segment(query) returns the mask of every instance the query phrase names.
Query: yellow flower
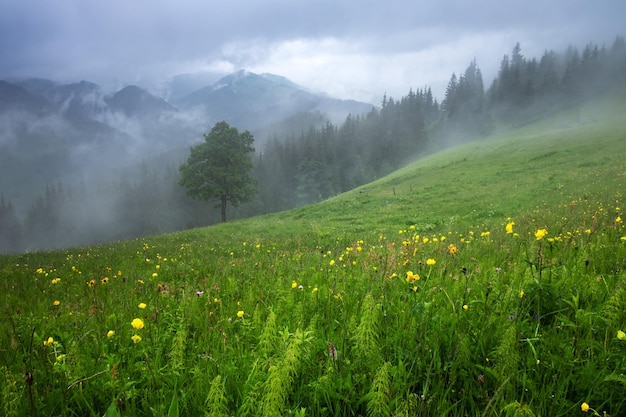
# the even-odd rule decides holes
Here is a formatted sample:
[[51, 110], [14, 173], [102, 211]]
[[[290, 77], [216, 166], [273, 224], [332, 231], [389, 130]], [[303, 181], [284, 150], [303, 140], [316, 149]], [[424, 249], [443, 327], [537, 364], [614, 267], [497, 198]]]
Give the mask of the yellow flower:
[[507, 224], [505, 227], [507, 235], [508, 234], [512, 234], [513, 232], [513, 227], [515, 224], [515, 222], [512, 222], [512, 221], [508, 223]]
[[411, 271], [407, 271], [406, 275], [406, 279], [407, 283], [412, 283], [420, 279], [419, 275], [415, 274]]
[[436, 261], [434, 259], [430, 258], [426, 260], [426, 265], [431, 266], [436, 264]]
[[51, 280], [51, 284], [56, 285], [54, 284], [58, 284], [61, 280], [61, 279], [57, 277], [58, 278], [55, 278]]
[[316, 287], [315, 286], [312, 290], [312, 293], [314, 293], [318, 292], [318, 288]]
[[294, 281], [292, 281], [291, 286], [292, 290], [293, 289], [297, 287], [297, 283], [294, 279]]
[[519, 298], [524, 298], [522, 297], [526, 294], [525, 293], [523, 289], [521, 290], [520, 290], [519, 294]]
[[621, 238], [620, 236], [620, 240], [623, 242], [626, 242], [626, 236], [622, 236]]
[[158, 273], [154, 272], [152, 275], [153, 279], [154, 278], [158, 277]]
[[138, 318], [136, 318], [132, 320], [131, 325], [134, 328], [138, 330], [142, 329], [144, 327], [144, 323], [142, 319]]
[[244, 311], [241, 310], [237, 312], [237, 317], [239, 318], [243, 318], [244, 316]]
[[581, 410], [584, 412], [588, 412], [590, 410], [590, 406], [585, 402], [584, 401], [581, 405]]
[[622, 222], [621, 216], [619, 216], [615, 219], [615, 223], [619, 224], [620, 223]]
[[135, 344], [140, 342], [142, 340], [141, 336], [137, 335], [133, 335], [131, 338], [132, 340]]
[[457, 253], [457, 248], [454, 244], [450, 244], [448, 247], [448, 253], [453, 254], [453, 255]]
[[331, 260], [329, 263], [330, 266], [334, 266], [335, 264], [335, 260]]
[[109, 278], [107, 277], [105, 277], [101, 279], [101, 284], [105, 285], [109, 282]]
[[48, 339], [43, 342], [44, 346], [50, 346], [54, 344], [54, 339], [52, 337], [48, 337]]
[[55, 300], [53, 303], [54, 306], [56, 306], [60, 305], [60, 301], [59, 300]]
[[148, 306], [146, 304], [142, 302], [143, 303], [138, 304], [138, 308], [143, 309], [144, 309]]
[[618, 330], [617, 333], [617, 338], [620, 340], [626, 340], [626, 333], [624, 331], [620, 330]]
[[469, 307], [466, 303], [464, 306], [463, 304], [463, 309], [467, 311], [469, 308]]
[[107, 338], [111, 338], [115, 335], [115, 331], [113, 330], [109, 330], [107, 333]]
[[536, 240], [540, 240], [548, 234], [548, 232], [545, 228], [543, 229], [538, 229], [535, 233]]

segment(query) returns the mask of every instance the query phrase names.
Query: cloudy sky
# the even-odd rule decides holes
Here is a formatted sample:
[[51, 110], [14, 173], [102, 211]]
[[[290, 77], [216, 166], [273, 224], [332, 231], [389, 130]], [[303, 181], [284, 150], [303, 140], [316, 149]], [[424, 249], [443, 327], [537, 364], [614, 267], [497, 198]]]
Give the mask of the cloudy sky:
[[610, 46], [617, 35], [626, 35], [626, 0], [242, 0], [2, 0], [0, 18], [0, 78], [34, 76], [70, 82], [86, 79], [111, 89], [134, 83], [150, 88], [175, 74], [207, 71], [221, 75], [240, 69], [283, 75], [304, 86], [339, 97], [379, 103], [383, 93], [400, 98], [411, 88], [432, 87], [437, 97], [441, 97], [452, 72], [462, 72], [475, 57], [488, 85], [497, 71], [501, 57], [509, 53], [517, 41], [526, 57], [539, 57], [546, 48], [560, 51], [569, 44], [582, 48], [589, 42]]

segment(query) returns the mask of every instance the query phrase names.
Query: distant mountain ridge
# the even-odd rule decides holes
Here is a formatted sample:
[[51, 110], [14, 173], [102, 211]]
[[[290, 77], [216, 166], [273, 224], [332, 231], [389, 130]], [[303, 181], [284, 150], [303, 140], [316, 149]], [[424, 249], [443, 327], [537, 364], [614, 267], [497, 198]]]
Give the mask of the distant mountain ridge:
[[322, 94], [314, 93], [282, 76], [271, 74], [257, 74], [243, 69], [220, 79], [212, 85], [204, 87], [176, 100], [174, 104], [181, 109], [192, 110], [199, 110], [216, 122], [220, 120], [224, 120], [239, 127], [251, 130], [285, 119], [297, 113], [318, 112], [324, 115], [333, 122], [340, 122], [349, 114], [362, 114], [371, 110], [372, 105], [351, 100], [341, 100]]
[[360, 114], [372, 110], [370, 104], [338, 99], [312, 92], [279, 75], [253, 73], [242, 69], [177, 99], [170, 101], [137, 85], [130, 85], [108, 94], [97, 84], [86, 80], [66, 84], [39, 78], [0, 81], [0, 193], [23, 213], [33, 197], [24, 190], [40, 193], [47, 183], [59, 181], [70, 184], [133, 164], [140, 160], [186, 148], [200, 141], [216, 122], [224, 120], [241, 130], [246, 129], [254, 133], [256, 149], [261, 149], [265, 138], [275, 134], [299, 133], [313, 125], [319, 126], [326, 121], [341, 123], [349, 114]]

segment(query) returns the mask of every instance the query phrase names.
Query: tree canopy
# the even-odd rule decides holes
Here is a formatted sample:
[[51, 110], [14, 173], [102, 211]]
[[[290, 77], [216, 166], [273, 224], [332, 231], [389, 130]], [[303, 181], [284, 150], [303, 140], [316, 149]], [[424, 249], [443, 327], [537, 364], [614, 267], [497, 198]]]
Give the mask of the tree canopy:
[[178, 184], [186, 189], [187, 195], [195, 199], [203, 201], [217, 200], [216, 206], [221, 208], [221, 219], [225, 223], [227, 203], [229, 203], [236, 207], [240, 203], [249, 201], [256, 192], [256, 182], [249, 174], [253, 165], [250, 156], [254, 151], [252, 134], [246, 130], [240, 133], [237, 129], [228, 125], [224, 120], [215, 124], [209, 133], [204, 135], [205, 142], [191, 147], [189, 159], [179, 167], [181, 176]]

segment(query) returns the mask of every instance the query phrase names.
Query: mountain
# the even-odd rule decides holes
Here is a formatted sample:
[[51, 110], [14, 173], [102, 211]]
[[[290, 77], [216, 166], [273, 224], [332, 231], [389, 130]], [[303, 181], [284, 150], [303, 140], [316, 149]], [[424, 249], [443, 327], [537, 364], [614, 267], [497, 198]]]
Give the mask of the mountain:
[[178, 110], [162, 98], [151, 95], [148, 91], [134, 85], [130, 85], [110, 96], [104, 99], [108, 106], [109, 110], [114, 112], [118, 111], [129, 117], [140, 117], [144, 116], [157, 115], [164, 112], [172, 112]]
[[354, 101], [336, 99], [325, 95], [312, 92], [303, 87], [296, 84], [284, 77], [272, 74], [258, 74], [244, 70], [225, 76], [212, 85], [198, 90], [181, 98], [174, 103], [178, 107], [185, 110], [199, 110], [213, 122], [224, 120], [237, 127], [251, 130], [275, 123], [298, 113], [319, 112], [332, 122], [343, 121], [348, 114], [361, 114], [371, 110], [372, 105]]
[[[225, 120], [239, 129], [249, 129], [254, 135], [256, 149], [262, 149], [265, 139], [273, 135], [285, 135], [329, 122], [341, 123], [349, 113], [358, 114], [370, 111], [372, 105], [346, 100], [340, 100], [312, 92], [279, 75], [254, 73], [243, 70], [226, 76], [177, 100], [170, 102], [134, 84], [110, 93], [104, 92], [99, 85], [86, 80], [65, 84], [41, 78], [0, 81], [0, 194], [15, 207], [19, 217], [23, 218], [36, 197], [49, 185], [58, 182], [70, 187], [79, 184], [96, 185], [107, 175], [118, 175], [119, 170], [160, 155], [179, 155], [187, 153], [190, 145], [201, 140], [216, 122]], [[174, 166], [180, 163], [180, 158], [171, 157], [168, 163]], [[193, 80], [196, 84], [209, 78], [200, 77]]]
[[42, 114], [50, 107], [50, 103], [44, 98], [38, 95], [32, 93], [26, 89], [12, 83], [0, 80], [0, 113], [11, 111], [22, 111], [34, 114]]

